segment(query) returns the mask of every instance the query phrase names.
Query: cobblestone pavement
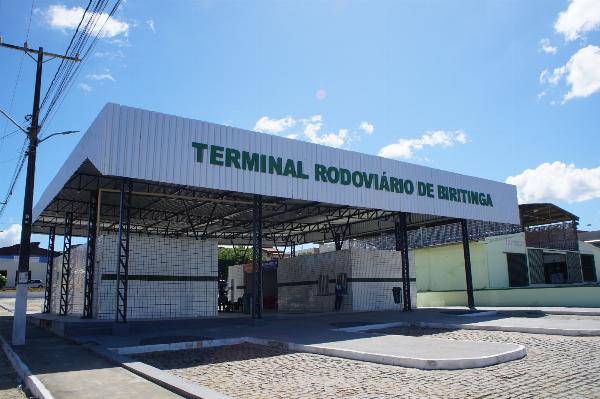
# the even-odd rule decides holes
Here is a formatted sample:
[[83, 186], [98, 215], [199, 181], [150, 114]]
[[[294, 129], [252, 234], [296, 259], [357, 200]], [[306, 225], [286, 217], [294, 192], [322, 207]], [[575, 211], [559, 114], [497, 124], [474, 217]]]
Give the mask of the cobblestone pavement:
[[0, 398], [5, 399], [24, 399], [28, 397], [18, 386], [18, 377], [14, 371], [11, 365], [5, 355], [3, 351], [0, 350]]
[[436, 329], [396, 328], [385, 331], [390, 334], [421, 335], [450, 339], [460, 339], [517, 343], [525, 345], [529, 353], [524, 359], [485, 368], [455, 371], [428, 371], [356, 361], [305, 353], [292, 353], [273, 348], [247, 344], [204, 350], [153, 353], [137, 356], [142, 361], [237, 398], [541, 398], [600, 398], [600, 337], [569, 337], [489, 331], [462, 330], [448, 331]]

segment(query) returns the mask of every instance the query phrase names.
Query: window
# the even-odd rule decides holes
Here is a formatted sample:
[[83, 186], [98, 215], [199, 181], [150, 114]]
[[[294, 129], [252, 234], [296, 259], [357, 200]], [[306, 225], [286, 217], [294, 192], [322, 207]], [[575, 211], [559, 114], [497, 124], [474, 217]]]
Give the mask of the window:
[[544, 266], [545, 284], [565, 284], [569, 282], [568, 277], [567, 269], [566, 256], [564, 253], [544, 253]]
[[596, 282], [597, 280], [594, 257], [593, 255], [585, 255], [581, 254], [581, 260], [583, 279], [584, 282]]
[[527, 261], [527, 257], [525, 254], [515, 253], [506, 253], [507, 259], [509, 282], [509, 287], [519, 287], [528, 286], [529, 284]]

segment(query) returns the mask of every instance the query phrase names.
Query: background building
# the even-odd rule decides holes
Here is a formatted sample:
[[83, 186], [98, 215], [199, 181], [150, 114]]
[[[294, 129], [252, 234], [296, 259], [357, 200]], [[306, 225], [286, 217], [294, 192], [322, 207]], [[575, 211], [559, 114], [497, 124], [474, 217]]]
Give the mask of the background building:
[[[478, 306], [600, 306], [600, 287], [597, 280], [600, 275], [600, 248], [585, 242], [578, 237], [576, 216], [552, 204], [520, 204], [522, 232], [512, 234], [492, 235], [473, 239], [470, 246], [475, 299]], [[449, 306], [466, 304], [461, 245], [457, 243], [445, 243], [437, 245], [414, 249], [417, 273], [418, 306]]]
[[[6, 288], [15, 288], [16, 275], [19, 261], [20, 245], [16, 244], [11, 246], [0, 248], [0, 275], [7, 277], [7, 283]], [[46, 274], [48, 255], [48, 250], [39, 247], [40, 243], [38, 242], [31, 242], [31, 253], [29, 265], [29, 280], [38, 279], [45, 283], [46, 279]], [[59, 256], [60, 252], [54, 252], [55, 256]]]

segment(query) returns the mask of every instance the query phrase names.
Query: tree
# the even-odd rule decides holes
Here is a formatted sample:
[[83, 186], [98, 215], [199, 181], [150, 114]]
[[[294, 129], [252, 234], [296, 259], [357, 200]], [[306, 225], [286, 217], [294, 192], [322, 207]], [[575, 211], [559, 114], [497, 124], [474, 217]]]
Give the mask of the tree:
[[221, 280], [226, 280], [228, 275], [228, 267], [235, 265], [249, 263], [252, 261], [252, 248], [248, 247], [236, 247], [230, 248], [222, 247], [218, 249], [218, 256], [219, 278]]

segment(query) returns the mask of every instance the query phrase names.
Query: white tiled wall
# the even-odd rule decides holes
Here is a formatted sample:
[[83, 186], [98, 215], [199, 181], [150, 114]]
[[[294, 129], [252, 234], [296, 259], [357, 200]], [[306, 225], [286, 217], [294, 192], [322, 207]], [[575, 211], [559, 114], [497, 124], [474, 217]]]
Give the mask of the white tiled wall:
[[[128, 303], [127, 313], [128, 319], [184, 318], [192, 317], [211, 316], [217, 315], [218, 285], [216, 278], [218, 274], [217, 251], [217, 243], [212, 241], [204, 241], [186, 237], [175, 238], [169, 237], [131, 234], [130, 239]], [[117, 270], [117, 236], [113, 234], [105, 234], [98, 237], [96, 249], [96, 262], [94, 308], [94, 317], [101, 319], [114, 319], [116, 310], [116, 280], [108, 278], [115, 275]], [[164, 279], [182, 277], [209, 277], [214, 281], [170, 281]], [[151, 281], [142, 276], [162, 276], [162, 281]]]
[[[393, 278], [400, 279], [402, 276], [402, 260], [400, 252], [387, 250], [376, 250], [352, 249], [351, 259], [352, 265], [352, 279], [359, 279], [365, 278], [370, 279], [388, 279]], [[352, 305], [352, 309], [361, 311], [370, 310], [389, 310], [400, 309], [403, 305], [394, 303], [392, 291], [393, 287], [398, 287], [402, 288], [403, 284], [401, 281], [378, 281], [374, 282], [352, 282], [352, 289], [353, 300]], [[415, 278], [416, 274], [416, 269], [414, 263], [414, 255], [409, 251], [409, 272], [411, 278]], [[413, 281], [411, 284], [411, 301], [412, 307], [416, 307], [416, 286]]]
[[[71, 247], [70, 269], [71, 269], [69, 284], [67, 314], [70, 315], [80, 316], [83, 314], [84, 292], [85, 268], [86, 260], [87, 244]], [[53, 269], [51, 299], [51, 313], [58, 314], [60, 307], [60, 299], [62, 275], [62, 269], [63, 255], [54, 258]]]
[[[389, 251], [354, 249], [335, 251], [280, 260], [278, 270], [278, 294], [279, 310], [284, 311], [315, 312], [331, 311], [334, 307], [334, 282], [329, 283], [329, 295], [317, 295], [318, 287], [315, 283], [321, 274], [327, 274], [330, 281], [334, 281], [338, 273], [346, 273], [349, 280], [348, 287], [348, 293], [344, 297], [343, 310], [381, 310], [402, 309], [402, 304], [393, 303], [392, 287], [402, 287], [402, 281], [359, 281], [363, 279], [401, 279], [401, 253], [396, 251]], [[415, 279], [414, 255], [409, 250], [410, 277]], [[411, 297], [412, 307], [416, 307], [416, 282], [411, 282]], [[290, 286], [280, 285], [291, 282], [313, 282], [313, 284], [306, 284]]]
[[[280, 259], [277, 271], [278, 293], [278, 309], [282, 311], [317, 312], [334, 311], [334, 282], [329, 282], [329, 295], [318, 295], [318, 286], [316, 282], [320, 275], [327, 275], [330, 281], [335, 280], [337, 275], [345, 272], [349, 278], [351, 274], [350, 257], [350, 250], [343, 250], [317, 254]], [[348, 288], [348, 294], [344, 298], [342, 309], [347, 310], [352, 306], [352, 299], [351, 290]], [[312, 284], [285, 286], [280, 285], [292, 282], [315, 282]]]

